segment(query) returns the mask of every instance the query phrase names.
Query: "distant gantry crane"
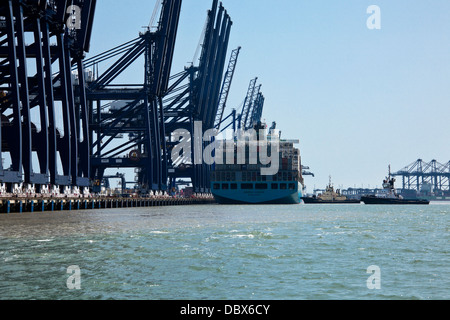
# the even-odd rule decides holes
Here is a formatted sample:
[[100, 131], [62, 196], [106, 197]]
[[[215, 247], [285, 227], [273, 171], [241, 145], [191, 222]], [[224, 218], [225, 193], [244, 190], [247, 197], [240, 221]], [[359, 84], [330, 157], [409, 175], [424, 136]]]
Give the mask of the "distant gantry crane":
[[232, 131], [235, 132], [238, 130], [247, 130], [253, 128], [255, 124], [261, 121], [264, 104], [264, 97], [261, 91], [261, 84], [257, 85], [258, 78], [256, 77], [250, 81], [244, 101], [242, 104], [241, 113], [237, 113], [236, 109], [232, 109], [232, 111], [224, 118], [221, 121], [217, 127], [218, 129], [220, 126], [220, 133], [231, 127]]
[[425, 192], [444, 193], [448, 194], [450, 190], [450, 161], [444, 164], [440, 163], [435, 160], [428, 162], [423, 161], [422, 159], [421, 158], [396, 172], [392, 173], [392, 176], [399, 176], [402, 180], [402, 189], [415, 190], [419, 192]]
[[254, 106], [256, 98], [260, 91], [261, 85], [256, 85], [258, 77], [256, 77], [251, 80], [248, 89], [247, 94], [245, 98], [241, 113], [239, 117], [238, 125], [238, 129], [246, 130], [252, 127], [252, 113]]

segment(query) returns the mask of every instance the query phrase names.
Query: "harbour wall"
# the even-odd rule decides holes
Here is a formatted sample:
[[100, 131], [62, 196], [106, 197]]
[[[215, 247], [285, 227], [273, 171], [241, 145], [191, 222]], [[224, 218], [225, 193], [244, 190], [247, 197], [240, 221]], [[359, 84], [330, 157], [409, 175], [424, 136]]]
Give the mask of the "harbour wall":
[[192, 205], [209, 204], [216, 203], [213, 197], [206, 196], [197, 198], [193, 197], [187, 198], [165, 197], [143, 198], [103, 198], [99, 197], [87, 198], [21, 198], [17, 197], [9, 198], [0, 198], [0, 214], [31, 212], [58, 211], [85, 210], [93, 209], [116, 208], [152, 207], [167, 206]]

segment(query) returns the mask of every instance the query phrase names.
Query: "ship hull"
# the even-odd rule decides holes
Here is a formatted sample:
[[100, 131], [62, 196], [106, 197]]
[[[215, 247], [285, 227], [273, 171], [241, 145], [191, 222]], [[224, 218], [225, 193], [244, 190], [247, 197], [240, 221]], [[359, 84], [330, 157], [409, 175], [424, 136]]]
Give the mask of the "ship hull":
[[363, 196], [360, 200], [366, 204], [390, 204], [403, 205], [414, 204], [427, 205], [429, 204], [429, 200], [421, 199], [409, 199], [387, 198], [383, 198], [372, 196]]
[[258, 192], [253, 192], [251, 193], [240, 190], [242, 192], [213, 192], [213, 195], [216, 201], [220, 204], [300, 204], [299, 196], [297, 191], [289, 193], [283, 192]]
[[359, 204], [360, 202], [360, 200], [349, 199], [345, 200], [323, 200], [315, 198], [309, 197], [301, 197], [301, 198], [305, 204]]

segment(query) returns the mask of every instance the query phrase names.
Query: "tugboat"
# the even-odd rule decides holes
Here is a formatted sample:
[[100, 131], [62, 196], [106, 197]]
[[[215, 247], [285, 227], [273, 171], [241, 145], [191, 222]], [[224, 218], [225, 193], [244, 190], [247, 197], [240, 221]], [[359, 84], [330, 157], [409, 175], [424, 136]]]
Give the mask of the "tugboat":
[[335, 192], [333, 186], [331, 183], [331, 176], [329, 179], [329, 183], [326, 187], [326, 191], [317, 196], [313, 195], [312, 197], [301, 197], [301, 198], [305, 204], [309, 204], [313, 203], [314, 204], [318, 203], [323, 204], [343, 204], [356, 203], [360, 203], [360, 200], [354, 199], [349, 199], [345, 196], [341, 194], [338, 188]]
[[395, 191], [394, 185], [395, 179], [391, 178], [390, 167], [389, 165], [389, 171], [388, 176], [383, 182], [383, 189], [378, 193], [374, 195], [362, 196], [361, 199], [365, 204], [419, 204], [428, 205], [430, 201], [425, 199], [405, 199], [400, 195], [398, 195]]

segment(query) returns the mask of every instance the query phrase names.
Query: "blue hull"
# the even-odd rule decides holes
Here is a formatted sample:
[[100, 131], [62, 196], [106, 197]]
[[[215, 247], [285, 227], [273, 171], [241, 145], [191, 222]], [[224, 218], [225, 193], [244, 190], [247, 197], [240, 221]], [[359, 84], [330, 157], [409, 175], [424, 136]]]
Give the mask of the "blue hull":
[[292, 190], [284, 190], [276, 191], [270, 190], [258, 191], [252, 190], [251, 192], [240, 190], [239, 191], [233, 190], [222, 190], [219, 192], [213, 192], [213, 196], [219, 204], [299, 204], [300, 202], [298, 191]]

